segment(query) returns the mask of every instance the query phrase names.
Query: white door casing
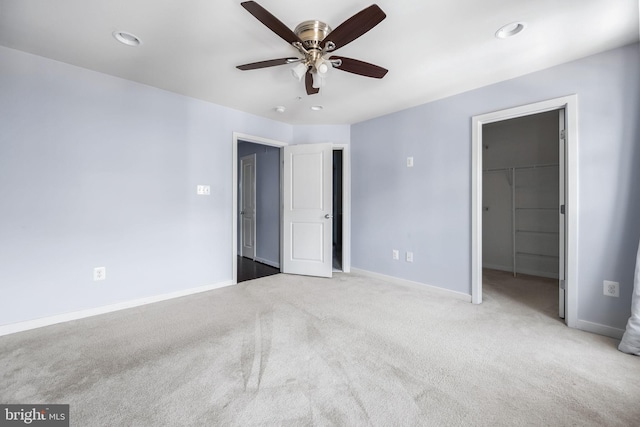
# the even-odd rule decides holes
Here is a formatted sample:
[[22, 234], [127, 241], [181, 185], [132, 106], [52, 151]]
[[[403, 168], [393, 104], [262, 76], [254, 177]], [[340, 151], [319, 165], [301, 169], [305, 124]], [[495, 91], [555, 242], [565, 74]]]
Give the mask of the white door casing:
[[566, 205], [565, 198], [566, 187], [565, 178], [565, 157], [566, 153], [565, 140], [566, 133], [565, 116], [565, 109], [559, 109], [559, 134], [558, 138], [559, 142], [559, 221], [559, 267], [558, 271], [559, 285], [559, 317], [565, 319], [565, 289], [566, 285], [565, 276], [565, 257], [566, 253], [565, 240], [566, 227], [565, 220], [565, 209]]
[[[231, 219], [232, 217], [231, 232], [231, 273], [232, 279], [231, 283], [237, 284], [237, 257], [239, 250], [238, 233], [239, 223], [239, 203], [238, 199], [239, 195], [239, 177], [238, 144], [243, 141], [280, 148], [282, 159], [285, 159], [282, 148], [289, 145], [285, 142], [248, 134], [237, 132], [233, 132], [232, 139], [232, 177], [231, 175], [232, 188]], [[343, 272], [348, 273], [351, 271], [350, 245], [350, 230], [351, 226], [350, 215], [351, 210], [350, 207], [351, 200], [350, 195], [350, 152], [348, 144], [333, 144], [333, 149], [343, 149], [343, 253], [342, 264]], [[282, 231], [281, 229], [281, 242], [280, 246], [281, 250], [280, 262], [281, 266], [283, 257]], [[283, 209], [282, 194], [281, 190], [281, 210]], [[283, 178], [281, 173], [281, 189]]]
[[240, 159], [240, 216], [241, 226], [240, 230], [241, 242], [241, 256], [255, 260], [256, 256], [256, 154], [251, 154]]
[[564, 159], [565, 193], [565, 240], [564, 244], [565, 308], [565, 323], [570, 327], [579, 327], [577, 316], [578, 310], [577, 285], [578, 281], [578, 238], [577, 234], [578, 224], [577, 206], [578, 202], [578, 164], [577, 160], [578, 146], [578, 98], [576, 94], [479, 115], [472, 117], [472, 177], [471, 212], [471, 294], [473, 304], [482, 303], [482, 125], [489, 123], [547, 111], [564, 109], [565, 119], [565, 155]]
[[329, 143], [319, 144], [293, 145], [284, 147], [283, 176], [283, 225], [282, 260], [281, 269], [283, 273], [328, 277], [332, 277], [332, 158], [333, 145]]

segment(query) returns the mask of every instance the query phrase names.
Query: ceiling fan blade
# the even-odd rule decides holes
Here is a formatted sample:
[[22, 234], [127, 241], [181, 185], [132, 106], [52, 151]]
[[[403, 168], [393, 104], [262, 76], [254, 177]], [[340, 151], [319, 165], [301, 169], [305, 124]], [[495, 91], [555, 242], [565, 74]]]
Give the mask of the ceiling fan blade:
[[381, 79], [387, 74], [388, 70], [379, 66], [355, 59], [338, 56], [332, 56], [329, 60], [340, 60], [341, 64], [334, 67], [340, 70], [364, 76]]
[[264, 8], [254, 1], [246, 1], [241, 3], [244, 8], [256, 18], [275, 33], [290, 44], [296, 42], [301, 42], [300, 38], [289, 28]]
[[386, 18], [386, 14], [374, 3], [353, 16], [341, 24], [325, 37], [320, 46], [324, 48], [326, 43], [330, 41], [336, 45], [333, 50], [337, 50], [361, 36], [373, 28]]
[[299, 58], [290, 57], [292, 58], [284, 58], [261, 61], [247, 64], [240, 65], [235, 68], [242, 70], [250, 70], [282, 65], [298, 62], [303, 60]]
[[311, 95], [316, 94], [319, 92], [319, 88], [317, 88], [313, 87], [313, 76], [310, 71], [308, 71], [305, 76], [305, 84], [307, 95]]

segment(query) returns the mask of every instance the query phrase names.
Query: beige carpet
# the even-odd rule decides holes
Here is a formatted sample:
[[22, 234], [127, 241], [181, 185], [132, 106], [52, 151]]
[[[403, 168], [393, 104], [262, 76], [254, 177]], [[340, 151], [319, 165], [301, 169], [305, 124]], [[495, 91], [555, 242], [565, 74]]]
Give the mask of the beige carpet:
[[523, 277], [510, 282], [508, 274], [488, 271], [484, 277], [485, 303], [476, 305], [435, 295], [425, 288], [396, 285], [358, 275], [337, 274], [333, 280], [278, 275], [188, 297], [7, 336], [0, 338], [0, 403], [70, 403], [72, 426], [284, 425], [391, 426], [441, 425], [636, 426], [640, 424], [640, 358], [617, 352], [617, 340], [569, 329], [555, 317], [557, 292], [553, 281]]

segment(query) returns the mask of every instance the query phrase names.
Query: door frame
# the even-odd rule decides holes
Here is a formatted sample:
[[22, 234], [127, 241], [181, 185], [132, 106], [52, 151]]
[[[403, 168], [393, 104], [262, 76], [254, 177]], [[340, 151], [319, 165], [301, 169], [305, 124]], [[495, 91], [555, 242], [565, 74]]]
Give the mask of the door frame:
[[[255, 261], [257, 253], [257, 238], [256, 234], [257, 230], [257, 205], [256, 207], [257, 191], [257, 156], [255, 153], [243, 157], [239, 159], [241, 166], [246, 159], [252, 159], [254, 169], [253, 172], [252, 181], [250, 184], [253, 188], [253, 203], [252, 230], [253, 237], [252, 254], [251, 259]], [[240, 202], [242, 205], [244, 198], [244, 187], [243, 189], [244, 181], [242, 180], [243, 174], [242, 170], [240, 172], [241, 179], [238, 186], [238, 190], [240, 193]], [[244, 227], [241, 225], [239, 230], [241, 246], [239, 247], [244, 248]], [[240, 250], [240, 255], [244, 257], [245, 255], [243, 249]]]
[[482, 151], [482, 126], [486, 124], [548, 111], [564, 109], [566, 122], [565, 195], [566, 228], [565, 287], [566, 308], [565, 321], [569, 327], [577, 327], [578, 297], [577, 293], [578, 273], [577, 265], [578, 227], [578, 125], [578, 99], [577, 94], [566, 96], [480, 115], [472, 116], [472, 153], [471, 248], [471, 294], [473, 304], [480, 304], [482, 300]]
[[[281, 148], [290, 144], [286, 142], [238, 132], [233, 132], [232, 137], [232, 253], [232, 284], [237, 284], [238, 220], [238, 142], [242, 141]], [[351, 227], [351, 220], [350, 163], [350, 148], [348, 144], [337, 144], [333, 143], [333, 150], [343, 150], [343, 248], [342, 271], [346, 273], [350, 273], [351, 261]], [[282, 176], [283, 163], [283, 150], [280, 150], [281, 162], [280, 189], [281, 199], [283, 182]], [[280, 253], [282, 257], [282, 229], [280, 235], [281, 244], [280, 247]], [[283, 201], [280, 199], [281, 219], [282, 217]], [[282, 265], [282, 259], [279, 264]]]
[[342, 150], [342, 165], [343, 169], [342, 178], [342, 189], [343, 193], [342, 198], [343, 217], [342, 226], [342, 272], [346, 273], [350, 273], [351, 268], [351, 234], [350, 223], [351, 213], [350, 172], [350, 152], [348, 144], [333, 144], [333, 150]]

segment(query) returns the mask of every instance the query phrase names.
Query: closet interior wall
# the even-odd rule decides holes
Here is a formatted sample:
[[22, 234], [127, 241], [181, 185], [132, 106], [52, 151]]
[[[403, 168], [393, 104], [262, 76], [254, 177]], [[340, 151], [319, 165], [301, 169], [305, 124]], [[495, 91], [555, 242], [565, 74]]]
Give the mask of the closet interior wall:
[[552, 111], [534, 115], [483, 125], [483, 267], [550, 278], [558, 278], [559, 266], [558, 250], [559, 246], [558, 200], [559, 196], [559, 111]]

